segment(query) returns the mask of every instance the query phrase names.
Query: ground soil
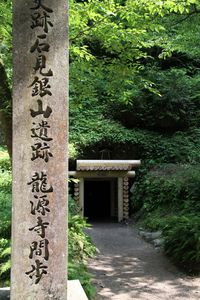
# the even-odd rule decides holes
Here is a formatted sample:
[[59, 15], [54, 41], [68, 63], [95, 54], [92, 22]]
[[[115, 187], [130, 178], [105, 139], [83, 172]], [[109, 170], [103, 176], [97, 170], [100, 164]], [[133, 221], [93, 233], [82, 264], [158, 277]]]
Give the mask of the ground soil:
[[200, 277], [190, 277], [177, 270], [161, 252], [157, 252], [152, 245], [148, 244], [138, 236], [138, 232], [134, 225], [128, 225], [113, 223], [94, 223], [92, 229], [88, 229], [87, 232], [90, 235], [98, 250], [97, 256], [89, 261], [89, 269], [92, 274], [93, 280], [97, 290], [97, 294], [95, 300], [103, 300], [107, 299], [114, 300], [129, 300], [133, 299], [144, 300], [166, 300], [171, 299], [176, 300], [183, 299], [200, 300]]

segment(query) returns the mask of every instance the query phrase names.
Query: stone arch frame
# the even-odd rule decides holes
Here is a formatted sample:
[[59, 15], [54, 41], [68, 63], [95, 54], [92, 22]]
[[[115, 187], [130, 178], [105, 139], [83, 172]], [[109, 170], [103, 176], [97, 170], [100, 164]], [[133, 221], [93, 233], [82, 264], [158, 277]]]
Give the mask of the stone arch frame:
[[81, 210], [80, 212], [83, 217], [84, 215], [84, 183], [86, 178], [93, 179], [98, 179], [105, 180], [109, 178], [117, 178], [117, 187], [118, 215], [117, 213], [118, 222], [121, 222], [123, 220], [127, 220], [129, 216], [129, 177], [135, 177], [135, 171], [131, 171], [132, 168], [140, 165], [141, 164], [140, 160], [125, 160], [121, 161], [117, 160], [106, 160], [108, 161], [102, 160], [77, 160], [77, 170], [69, 172], [69, 175], [74, 177], [78, 179], [74, 186], [74, 199], [79, 203]]

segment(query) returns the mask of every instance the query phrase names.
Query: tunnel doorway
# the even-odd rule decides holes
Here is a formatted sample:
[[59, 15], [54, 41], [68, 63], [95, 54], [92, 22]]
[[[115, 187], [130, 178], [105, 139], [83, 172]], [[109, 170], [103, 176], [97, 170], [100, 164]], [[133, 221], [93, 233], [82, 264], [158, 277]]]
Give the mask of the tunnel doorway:
[[117, 217], [117, 182], [115, 179], [105, 180], [95, 179], [91, 180], [85, 180], [84, 185], [84, 216], [88, 218], [91, 221], [114, 221]]

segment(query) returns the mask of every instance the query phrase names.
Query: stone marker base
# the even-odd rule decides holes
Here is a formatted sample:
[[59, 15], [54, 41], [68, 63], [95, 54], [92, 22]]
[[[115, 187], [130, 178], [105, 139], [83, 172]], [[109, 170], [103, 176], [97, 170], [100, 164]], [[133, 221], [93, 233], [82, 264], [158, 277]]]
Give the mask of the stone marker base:
[[68, 295], [67, 300], [88, 300], [88, 299], [81, 285], [79, 280], [69, 280], [68, 283]]
[[[68, 295], [66, 300], [88, 300], [88, 299], [79, 281], [80, 280], [69, 280], [68, 283]], [[10, 288], [8, 287], [4, 288], [0, 288], [0, 300], [9, 300], [10, 298]]]

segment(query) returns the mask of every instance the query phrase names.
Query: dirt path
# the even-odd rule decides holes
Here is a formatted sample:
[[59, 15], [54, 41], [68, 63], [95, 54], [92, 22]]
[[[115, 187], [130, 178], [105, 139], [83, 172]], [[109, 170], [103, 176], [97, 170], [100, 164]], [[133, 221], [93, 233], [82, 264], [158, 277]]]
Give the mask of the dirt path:
[[86, 231], [91, 236], [93, 241], [99, 250], [99, 254], [89, 262], [89, 269], [93, 276], [93, 281], [97, 289], [97, 296], [95, 300], [129, 300], [133, 299], [152, 300], [167, 300], [171, 298], [174, 300], [184, 299], [200, 300], [200, 278], [191, 278], [179, 272], [162, 254], [157, 252], [152, 246], [144, 241], [139, 237], [136, 229], [132, 226], [108, 223], [107, 224], [95, 223], [92, 228]]

